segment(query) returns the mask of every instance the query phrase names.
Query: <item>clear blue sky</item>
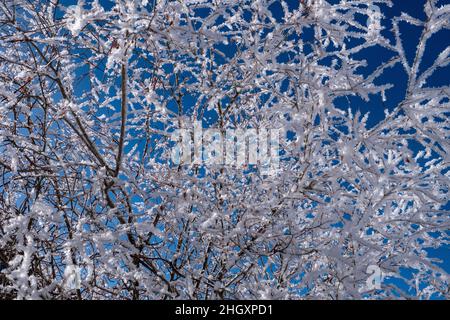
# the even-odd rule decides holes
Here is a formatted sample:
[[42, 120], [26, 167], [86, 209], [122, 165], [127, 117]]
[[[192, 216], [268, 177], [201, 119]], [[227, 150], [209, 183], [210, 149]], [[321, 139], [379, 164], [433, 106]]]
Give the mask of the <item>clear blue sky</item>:
[[[378, 80], [379, 82], [391, 83], [395, 86], [386, 92], [386, 101], [383, 102], [381, 96], [371, 96], [370, 101], [367, 102], [357, 97], [351, 97], [339, 99], [335, 101], [337, 106], [346, 110], [350, 108], [355, 111], [359, 110], [364, 114], [370, 112], [368, 123], [371, 127], [384, 118], [384, 113], [385, 107], [392, 111], [404, 97], [406, 92], [407, 76], [401, 65], [397, 64], [394, 68], [387, 70]], [[424, 8], [425, 0], [393, 0], [394, 6], [390, 8], [384, 6], [383, 13], [387, 16], [384, 22], [386, 29], [385, 34], [391, 37], [392, 35], [389, 30], [391, 25], [391, 19], [396, 16], [399, 16], [401, 12], [405, 12], [414, 17], [423, 20], [425, 19]], [[422, 67], [429, 66], [444, 49], [450, 45], [450, 30], [446, 30], [435, 34], [430, 41], [426, 51], [425, 58], [422, 63]], [[368, 66], [360, 71], [364, 74], [369, 74], [381, 63], [390, 59], [391, 55], [386, 49], [376, 48], [372, 48], [366, 50], [356, 58], [367, 60]], [[401, 25], [402, 38], [407, 57], [411, 62], [414, 58], [415, 52], [421, 32], [420, 28], [405, 25]], [[429, 254], [442, 260], [441, 266], [450, 274], [450, 245], [441, 245], [440, 248], [429, 250]], [[430, 79], [428, 86], [450, 86], [450, 66], [437, 71]], [[280, 7], [276, 3], [269, 8], [276, 16], [280, 14]], [[291, 8], [298, 7], [298, 0], [285, 0]], [[112, 2], [108, 0], [100, 0], [100, 3], [106, 8], [111, 8]], [[67, 5], [76, 4], [77, 1], [71, 0], [63, 0], [62, 2]], [[450, 201], [445, 205], [444, 209], [450, 210]], [[439, 4], [449, 4], [450, 0], [443, 0]], [[414, 152], [415, 147], [412, 143], [411, 148]], [[338, 2], [338, 0], [329, 0], [329, 2]], [[447, 233], [450, 237], [450, 229]]]

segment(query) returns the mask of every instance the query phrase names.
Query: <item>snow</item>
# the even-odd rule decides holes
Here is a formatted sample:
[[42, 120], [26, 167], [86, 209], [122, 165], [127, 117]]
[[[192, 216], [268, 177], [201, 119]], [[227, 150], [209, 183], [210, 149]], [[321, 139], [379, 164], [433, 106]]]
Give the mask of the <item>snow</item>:
[[[391, 274], [418, 291], [414, 298], [428, 298], [448, 290], [448, 276], [425, 251], [444, 242], [448, 223], [449, 159], [448, 124], [449, 88], [426, 86], [429, 80], [450, 63], [449, 45], [433, 58], [428, 57], [430, 42], [448, 26], [450, 8], [429, 0], [423, 13], [429, 18], [420, 20], [405, 13], [392, 17], [385, 14], [390, 1], [348, 1], [304, 0], [297, 10], [283, 2], [276, 18], [269, 0], [195, 1], [114, 1], [105, 9], [96, 1], [81, 1], [70, 7], [39, 0], [43, 13], [38, 15], [26, 6], [16, 11], [21, 30], [6, 18], [0, 32], [0, 149], [0, 252], [8, 252], [2, 273], [8, 280], [8, 286], [0, 286], [0, 298], [4, 291], [18, 299], [73, 299], [80, 293], [83, 299], [128, 299], [139, 291], [139, 299], [352, 299], [359, 298], [388, 299], [411, 296], [381, 282], [381, 290], [367, 291], [368, 267], [379, 266], [383, 275]], [[251, 162], [249, 151], [257, 149], [247, 141], [238, 156], [245, 163], [205, 163], [198, 150], [214, 151], [200, 130], [219, 133], [235, 130], [242, 139], [246, 130], [282, 132], [279, 141], [271, 136], [271, 163]], [[192, 163], [173, 163], [170, 158], [178, 142], [170, 138], [181, 129], [196, 156]], [[383, 110], [377, 123], [363, 106], [348, 104], [356, 96]], [[416, 25], [417, 47], [411, 48], [403, 31], [404, 24]], [[365, 53], [369, 50], [386, 50], [392, 58], [381, 59]], [[404, 277], [400, 266], [409, 266], [416, 278]], [[393, 71], [403, 75], [394, 81], [384, 74]], [[404, 79], [401, 95], [394, 94], [400, 78]], [[55, 9], [65, 13], [63, 20], [55, 20]], [[259, 138], [259, 149], [268, 144]]]

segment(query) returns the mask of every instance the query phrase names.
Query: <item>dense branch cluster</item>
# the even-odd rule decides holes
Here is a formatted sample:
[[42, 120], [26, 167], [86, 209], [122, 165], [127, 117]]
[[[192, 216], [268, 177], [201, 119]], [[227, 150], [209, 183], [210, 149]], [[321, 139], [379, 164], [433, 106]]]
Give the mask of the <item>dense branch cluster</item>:
[[[403, 13], [386, 26], [384, 10], [392, 5], [389, 0], [295, 1], [252, 0], [115, 1], [111, 8], [94, 0], [67, 7], [57, 1], [1, 1], [0, 7], [0, 297], [24, 299], [280, 299], [316, 298], [325, 299], [450, 296], [448, 275], [427, 253], [427, 248], [448, 244], [449, 212], [445, 210], [449, 189], [449, 86], [433, 87], [427, 81], [437, 70], [450, 64], [450, 46], [430, 65], [421, 65], [430, 39], [449, 27], [450, 6], [427, 0], [424, 10], [427, 18], [423, 21]], [[196, 120], [216, 129], [281, 128], [288, 134], [281, 142], [279, 168], [268, 177], [255, 167], [211, 166], [195, 163], [177, 165], [171, 162], [171, 132], [179, 128], [191, 128]], [[367, 116], [338, 108], [334, 102], [340, 97], [359, 96], [366, 100], [386, 93], [393, 85], [379, 80], [386, 70], [400, 65], [408, 80], [404, 99], [374, 126], [367, 126]], [[378, 266], [384, 275], [403, 280], [414, 293], [399, 289], [397, 281], [384, 281], [380, 290], [366, 290], [367, 267]], [[422, 34], [412, 60], [402, 44], [401, 24], [415, 25]], [[368, 62], [357, 57], [370, 47], [386, 51], [390, 57], [369, 73], [360, 72]], [[69, 285], [77, 271], [80, 275], [79, 286]], [[404, 276], [402, 268], [412, 269], [412, 276]]]

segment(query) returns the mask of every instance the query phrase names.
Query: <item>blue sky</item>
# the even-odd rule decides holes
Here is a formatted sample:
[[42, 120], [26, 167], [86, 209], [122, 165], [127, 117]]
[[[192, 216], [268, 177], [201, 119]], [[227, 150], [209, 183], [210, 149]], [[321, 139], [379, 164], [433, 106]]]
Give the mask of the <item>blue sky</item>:
[[[335, 101], [336, 106], [345, 110], [350, 109], [354, 112], [359, 111], [363, 114], [370, 112], [367, 124], [370, 128], [385, 118], [385, 109], [392, 110], [404, 99], [406, 91], [407, 76], [401, 65], [397, 64], [394, 68], [389, 69], [376, 81], [380, 83], [390, 83], [394, 86], [386, 92], [386, 98], [384, 102], [381, 95], [374, 95], [367, 101], [355, 96], [340, 98]], [[389, 30], [392, 24], [391, 19], [405, 12], [414, 17], [421, 20], [425, 20], [424, 6], [425, 0], [393, 0], [393, 8], [384, 6], [382, 11], [385, 15], [384, 24], [386, 28], [384, 32], [387, 37], [393, 38], [393, 34]], [[437, 57], [450, 43], [450, 30], [445, 30], [434, 35], [429, 42], [426, 50], [425, 57], [421, 64], [420, 70], [430, 66]], [[370, 73], [381, 63], [389, 60], [393, 56], [389, 51], [380, 47], [367, 49], [353, 58], [367, 60], [367, 66], [359, 71], [364, 75]], [[422, 31], [420, 27], [410, 26], [405, 23], [400, 25], [403, 43], [410, 64], [414, 58], [416, 48]], [[450, 65], [437, 71], [429, 80], [427, 85], [433, 87], [450, 86]], [[442, 259], [441, 266], [450, 274], [450, 245], [429, 250], [429, 255]], [[269, 8], [276, 18], [280, 13], [280, 6], [276, 3]], [[285, 0], [292, 9], [298, 6], [298, 0]], [[101, 0], [100, 3], [106, 8], [110, 8], [113, 3], [107, 0]], [[63, 3], [69, 5], [77, 3], [72, 0], [64, 0]], [[412, 143], [411, 150], [417, 152], [419, 147]], [[439, 4], [449, 4], [450, 0], [442, 0]], [[448, 202], [443, 209], [450, 210], [450, 202]], [[328, 0], [334, 3], [339, 0]], [[187, 108], [190, 101], [186, 101]], [[450, 236], [450, 230], [446, 233]], [[409, 271], [405, 269], [405, 275]], [[213, 115], [211, 121], [215, 120]]]

